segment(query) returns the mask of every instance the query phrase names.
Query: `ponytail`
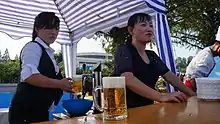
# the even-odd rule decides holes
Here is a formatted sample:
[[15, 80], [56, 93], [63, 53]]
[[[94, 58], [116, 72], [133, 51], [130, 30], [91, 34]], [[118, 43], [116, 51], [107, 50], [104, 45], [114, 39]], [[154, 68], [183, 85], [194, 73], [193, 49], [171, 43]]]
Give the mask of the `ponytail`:
[[34, 26], [32, 34], [32, 41], [34, 41], [37, 36], [37, 33], [35, 29], [35, 26]]

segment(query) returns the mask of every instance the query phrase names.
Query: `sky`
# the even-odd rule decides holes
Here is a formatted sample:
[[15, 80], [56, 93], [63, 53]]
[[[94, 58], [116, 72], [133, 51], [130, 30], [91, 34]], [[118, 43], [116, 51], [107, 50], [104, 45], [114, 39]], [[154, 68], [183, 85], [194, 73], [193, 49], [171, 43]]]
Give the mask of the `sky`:
[[[8, 49], [9, 53], [11, 59], [14, 59], [16, 55], [19, 55], [22, 48], [25, 44], [31, 40], [31, 37], [25, 37], [21, 39], [17, 40], [12, 39], [12, 38], [7, 35], [3, 33], [0, 33], [0, 50], [2, 55], [3, 55], [6, 48]], [[77, 53], [88, 52], [100, 52], [104, 53], [105, 52], [100, 41], [96, 41], [93, 39], [82, 38], [78, 43], [77, 48]], [[181, 47], [173, 45], [174, 53], [174, 57], [184, 57], [193, 56], [196, 54], [196, 50], [190, 50], [183, 47]], [[55, 42], [50, 46], [57, 52], [61, 50], [61, 45]], [[154, 50], [157, 54], [157, 50], [155, 46], [154, 48], [150, 50]], [[150, 49], [150, 47], [145, 48], [148, 49]]]

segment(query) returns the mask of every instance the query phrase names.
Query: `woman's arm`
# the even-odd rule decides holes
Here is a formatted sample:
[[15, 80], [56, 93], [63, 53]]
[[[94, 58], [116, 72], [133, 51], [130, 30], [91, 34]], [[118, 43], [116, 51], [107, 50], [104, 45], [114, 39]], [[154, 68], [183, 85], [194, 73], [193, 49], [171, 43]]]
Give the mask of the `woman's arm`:
[[131, 72], [126, 72], [121, 75], [124, 76], [126, 80], [126, 85], [129, 89], [138, 94], [146, 98], [157, 101], [161, 101], [159, 102], [163, 101], [162, 99], [163, 95], [155, 90], [149, 87], [143, 83], [138, 79], [134, 76], [133, 75]]
[[25, 82], [31, 84], [35, 86], [47, 88], [59, 88], [60, 86], [60, 81], [56, 79], [49, 78], [40, 74], [33, 74], [30, 76], [26, 79], [25, 78]]
[[169, 69], [159, 57], [155, 52], [152, 52], [152, 56], [154, 57], [155, 61], [155, 66], [154, 64], [155, 69], [159, 72], [159, 76], [160, 74], [164, 79], [175, 87], [176, 87], [181, 91], [189, 96], [192, 96], [197, 94], [191, 90], [192, 89], [187, 88], [179, 78], [169, 70]]
[[182, 92], [188, 95], [189, 96], [193, 96], [197, 94], [194, 92], [183, 84], [183, 83], [175, 74], [170, 71], [167, 72], [167, 73], [162, 76], [166, 81], [172, 85], [177, 88]]
[[126, 80], [126, 85], [129, 89], [143, 97], [160, 102], [166, 102], [170, 101], [181, 102], [186, 101], [185, 95], [180, 92], [176, 92], [164, 94], [162, 94], [151, 88], [146, 85], [139, 80], [134, 76], [133, 75], [131, 72], [126, 72], [121, 75], [124, 76]]
[[70, 83], [69, 79], [63, 78], [65, 79], [60, 80], [49, 78], [40, 74], [33, 74], [24, 81], [35, 86], [47, 88], [59, 88], [65, 91], [72, 92], [71, 81]]
[[129, 89], [143, 97], [160, 102], [170, 102], [168, 101], [182, 102], [186, 101], [186, 99], [185, 95], [180, 92], [167, 93], [165, 94], [160, 93], [153, 89], [149, 87], [143, 83], [134, 76], [133, 75], [131, 72], [126, 72], [121, 74], [123, 75], [121, 76], [124, 76], [126, 81], [126, 85]]

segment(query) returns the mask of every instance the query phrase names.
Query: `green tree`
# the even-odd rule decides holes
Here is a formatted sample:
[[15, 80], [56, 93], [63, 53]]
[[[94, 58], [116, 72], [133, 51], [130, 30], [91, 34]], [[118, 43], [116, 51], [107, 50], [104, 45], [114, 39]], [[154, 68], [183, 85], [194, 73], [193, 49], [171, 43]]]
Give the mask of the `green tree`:
[[112, 75], [114, 70], [114, 68], [113, 64], [114, 66], [113, 62], [115, 61], [112, 60], [108, 60], [110, 61], [106, 61], [102, 64], [104, 64], [103, 73], [102, 75], [105, 76], [111, 76]]
[[54, 57], [58, 64], [59, 63], [63, 61], [63, 59], [61, 51], [58, 51], [58, 52], [54, 54]]
[[20, 69], [19, 61], [17, 60], [10, 60], [8, 61], [0, 62], [0, 83], [17, 83], [19, 81]]
[[9, 61], [10, 59], [9, 53], [7, 47], [2, 57], [2, 60], [5, 61]]
[[13, 60], [11, 61], [8, 62], [8, 67], [9, 71], [8, 69], [9, 73], [8, 72], [9, 81], [12, 83], [18, 83], [20, 78], [20, 65], [19, 60]]
[[13, 59], [16, 60], [20, 60], [18, 55], [16, 54], [15, 58]]
[[184, 57], [180, 58], [182, 57], [177, 57], [175, 61], [176, 65], [176, 67], [180, 73], [181, 71], [183, 74], [186, 70], [187, 64], [187, 59]]
[[20, 69], [19, 60], [10, 60], [10, 58], [9, 53], [7, 48], [4, 53], [1, 57], [0, 66], [1, 70], [0, 68], [0, 83], [17, 83], [19, 80], [19, 75]]
[[62, 62], [58, 63], [59, 69], [60, 67], [61, 73], [64, 77], [65, 75], [64, 64], [63, 60]]
[[215, 40], [215, 35], [219, 25], [220, 27], [220, 1], [218, 0], [170, 0], [166, 0], [166, 4], [168, 20], [171, 31], [171, 35], [174, 43], [179, 43], [177, 44], [183, 45], [189, 48], [204, 48], [204, 47], [212, 44]]
[[83, 74], [83, 69], [80, 69], [78, 66], [76, 69], [76, 74], [79, 75]]

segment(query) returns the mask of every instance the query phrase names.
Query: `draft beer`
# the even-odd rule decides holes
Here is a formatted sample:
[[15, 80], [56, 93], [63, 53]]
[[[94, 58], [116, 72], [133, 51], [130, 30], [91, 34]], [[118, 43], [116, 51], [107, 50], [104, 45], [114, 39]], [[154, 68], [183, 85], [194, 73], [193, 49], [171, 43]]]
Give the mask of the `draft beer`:
[[83, 76], [79, 75], [80, 76], [77, 75], [73, 76], [71, 83], [72, 89], [73, 92], [77, 93], [81, 92], [82, 88], [82, 77]]
[[72, 85], [71, 83], [72, 89], [72, 91], [76, 93], [79, 93], [82, 89], [82, 80], [78, 81], [71, 81]]
[[104, 102], [102, 108], [98, 106], [95, 98], [94, 100], [95, 106], [98, 110], [103, 111], [104, 120], [105, 119], [116, 120], [120, 120], [126, 118], [127, 116], [127, 111], [126, 96], [125, 81], [125, 77], [104, 77], [102, 81], [103, 81], [103, 86], [101, 87], [95, 88], [93, 95], [94, 94], [95, 94], [98, 89], [103, 89], [103, 99], [102, 101]]

